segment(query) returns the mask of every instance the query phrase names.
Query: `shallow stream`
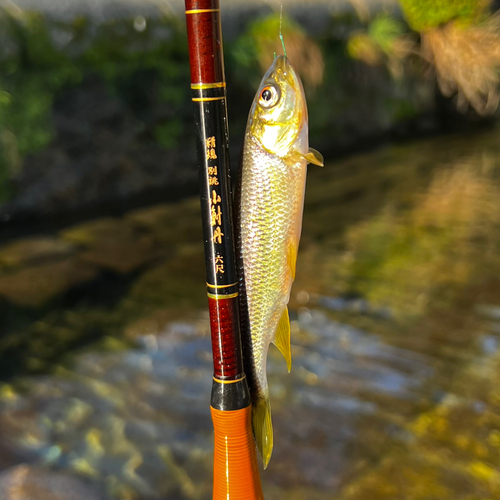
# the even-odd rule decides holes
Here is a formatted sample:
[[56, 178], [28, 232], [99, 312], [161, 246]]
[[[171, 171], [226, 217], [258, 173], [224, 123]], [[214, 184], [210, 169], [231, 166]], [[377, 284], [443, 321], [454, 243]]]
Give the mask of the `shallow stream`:
[[[390, 146], [329, 164], [323, 169], [310, 166], [302, 238], [291, 302], [293, 368], [289, 375], [278, 351], [271, 347], [268, 366], [275, 433], [275, 449], [270, 465], [262, 475], [266, 499], [410, 500], [492, 500], [500, 497], [500, 144], [498, 128], [470, 135], [453, 135]], [[2, 321], [0, 342], [1, 377], [0, 402], [1, 462], [4, 468], [19, 461], [80, 477], [112, 500], [211, 499], [212, 431], [209, 408], [212, 367], [205, 298], [203, 253], [198, 199], [188, 199], [174, 205], [160, 205], [133, 211], [119, 218], [98, 219], [54, 234], [36, 235], [0, 246], [0, 289]]]

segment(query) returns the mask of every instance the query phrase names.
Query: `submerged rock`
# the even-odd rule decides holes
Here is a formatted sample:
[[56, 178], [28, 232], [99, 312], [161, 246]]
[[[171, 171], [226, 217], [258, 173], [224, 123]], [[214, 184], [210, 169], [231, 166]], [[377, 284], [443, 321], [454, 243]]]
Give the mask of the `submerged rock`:
[[0, 248], [0, 269], [10, 268], [18, 266], [46, 260], [51, 260], [67, 256], [74, 252], [76, 248], [72, 244], [53, 237], [33, 237], [16, 241]]
[[26, 268], [0, 276], [0, 296], [19, 306], [28, 307], [40, 307], [59, 294], [78, 284], [90, 281], [97, 276], [98, 271], [95, 266], [77, 257], [73, 257], [62, 261], [43, 264]]
[[82, 224], [62, 232], [61, 236], [63, 240], [83, 247], [80, 256], [82, 260], [119, 273], [129, 273], [160, 255], [160, 249], [151, 235], [137, 230], [124, 219], [114, 218], [104, 218]]
[[0, 490], [2, 500], [105, 500], [104, 496], [96, 490], [74, 476], [36, 467], [25, 465], [19, 465], [19, 466], [7, 469], [0, 474]]

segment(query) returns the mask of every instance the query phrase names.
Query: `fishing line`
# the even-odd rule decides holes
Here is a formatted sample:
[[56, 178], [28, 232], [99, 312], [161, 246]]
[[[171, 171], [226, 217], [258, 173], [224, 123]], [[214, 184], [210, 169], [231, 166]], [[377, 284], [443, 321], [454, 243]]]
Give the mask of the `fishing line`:
[[282, 32], [282, 27], [283, 9], [283, 4], [281, 5], [280, 18], [280, 28], [279, 35], [282, 45], [285, 57], [287, 57], [286, 46], [285, 48], [284, 40]]
[[[280, 16], [280, 20], [279, 37], [281, 41], [285, 57], [287, 57], [286, 46], [285, 48], [284, 39], [282, 33], [282, 25], [283, 9], [283, 5], [281, 4]], [[274, 60], [277, 57], [276, 52], [274, 52]]]

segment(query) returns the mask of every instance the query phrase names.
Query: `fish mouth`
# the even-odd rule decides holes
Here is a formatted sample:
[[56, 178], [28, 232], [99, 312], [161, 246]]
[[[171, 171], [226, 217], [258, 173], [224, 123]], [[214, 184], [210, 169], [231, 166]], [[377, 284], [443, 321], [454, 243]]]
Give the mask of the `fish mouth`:
[[271, 72], [281, 74], [293, 88], [298, 89], [298, 78], [295, 71], [287, 57], [283, 55], [278, 55], [275, 59], [271, 67]]

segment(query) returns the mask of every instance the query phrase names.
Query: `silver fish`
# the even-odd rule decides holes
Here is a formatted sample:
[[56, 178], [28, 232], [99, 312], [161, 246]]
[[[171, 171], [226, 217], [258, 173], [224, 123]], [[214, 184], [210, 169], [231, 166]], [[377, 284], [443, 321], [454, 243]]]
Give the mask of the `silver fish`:
[[240, 279], [243, 345], [246, 371], [249, 382], [253, 405], [252, 420], [254, 434], [265, 468], [270, 460], [273, 447], [273, 436], [266, 367], [269, 344], [273, 342], [283, 354], [290, 371], [291, 365], [290, 326], [287, 307], [294, 276], [302, 222], [307, 163], [323, 164], [322, 155], [308, 146], [308, 114], [302, 83], [286, 56], [278, 56], [264, 76], [251, 108], [245, 136], [237, 198], [237, 249]]

